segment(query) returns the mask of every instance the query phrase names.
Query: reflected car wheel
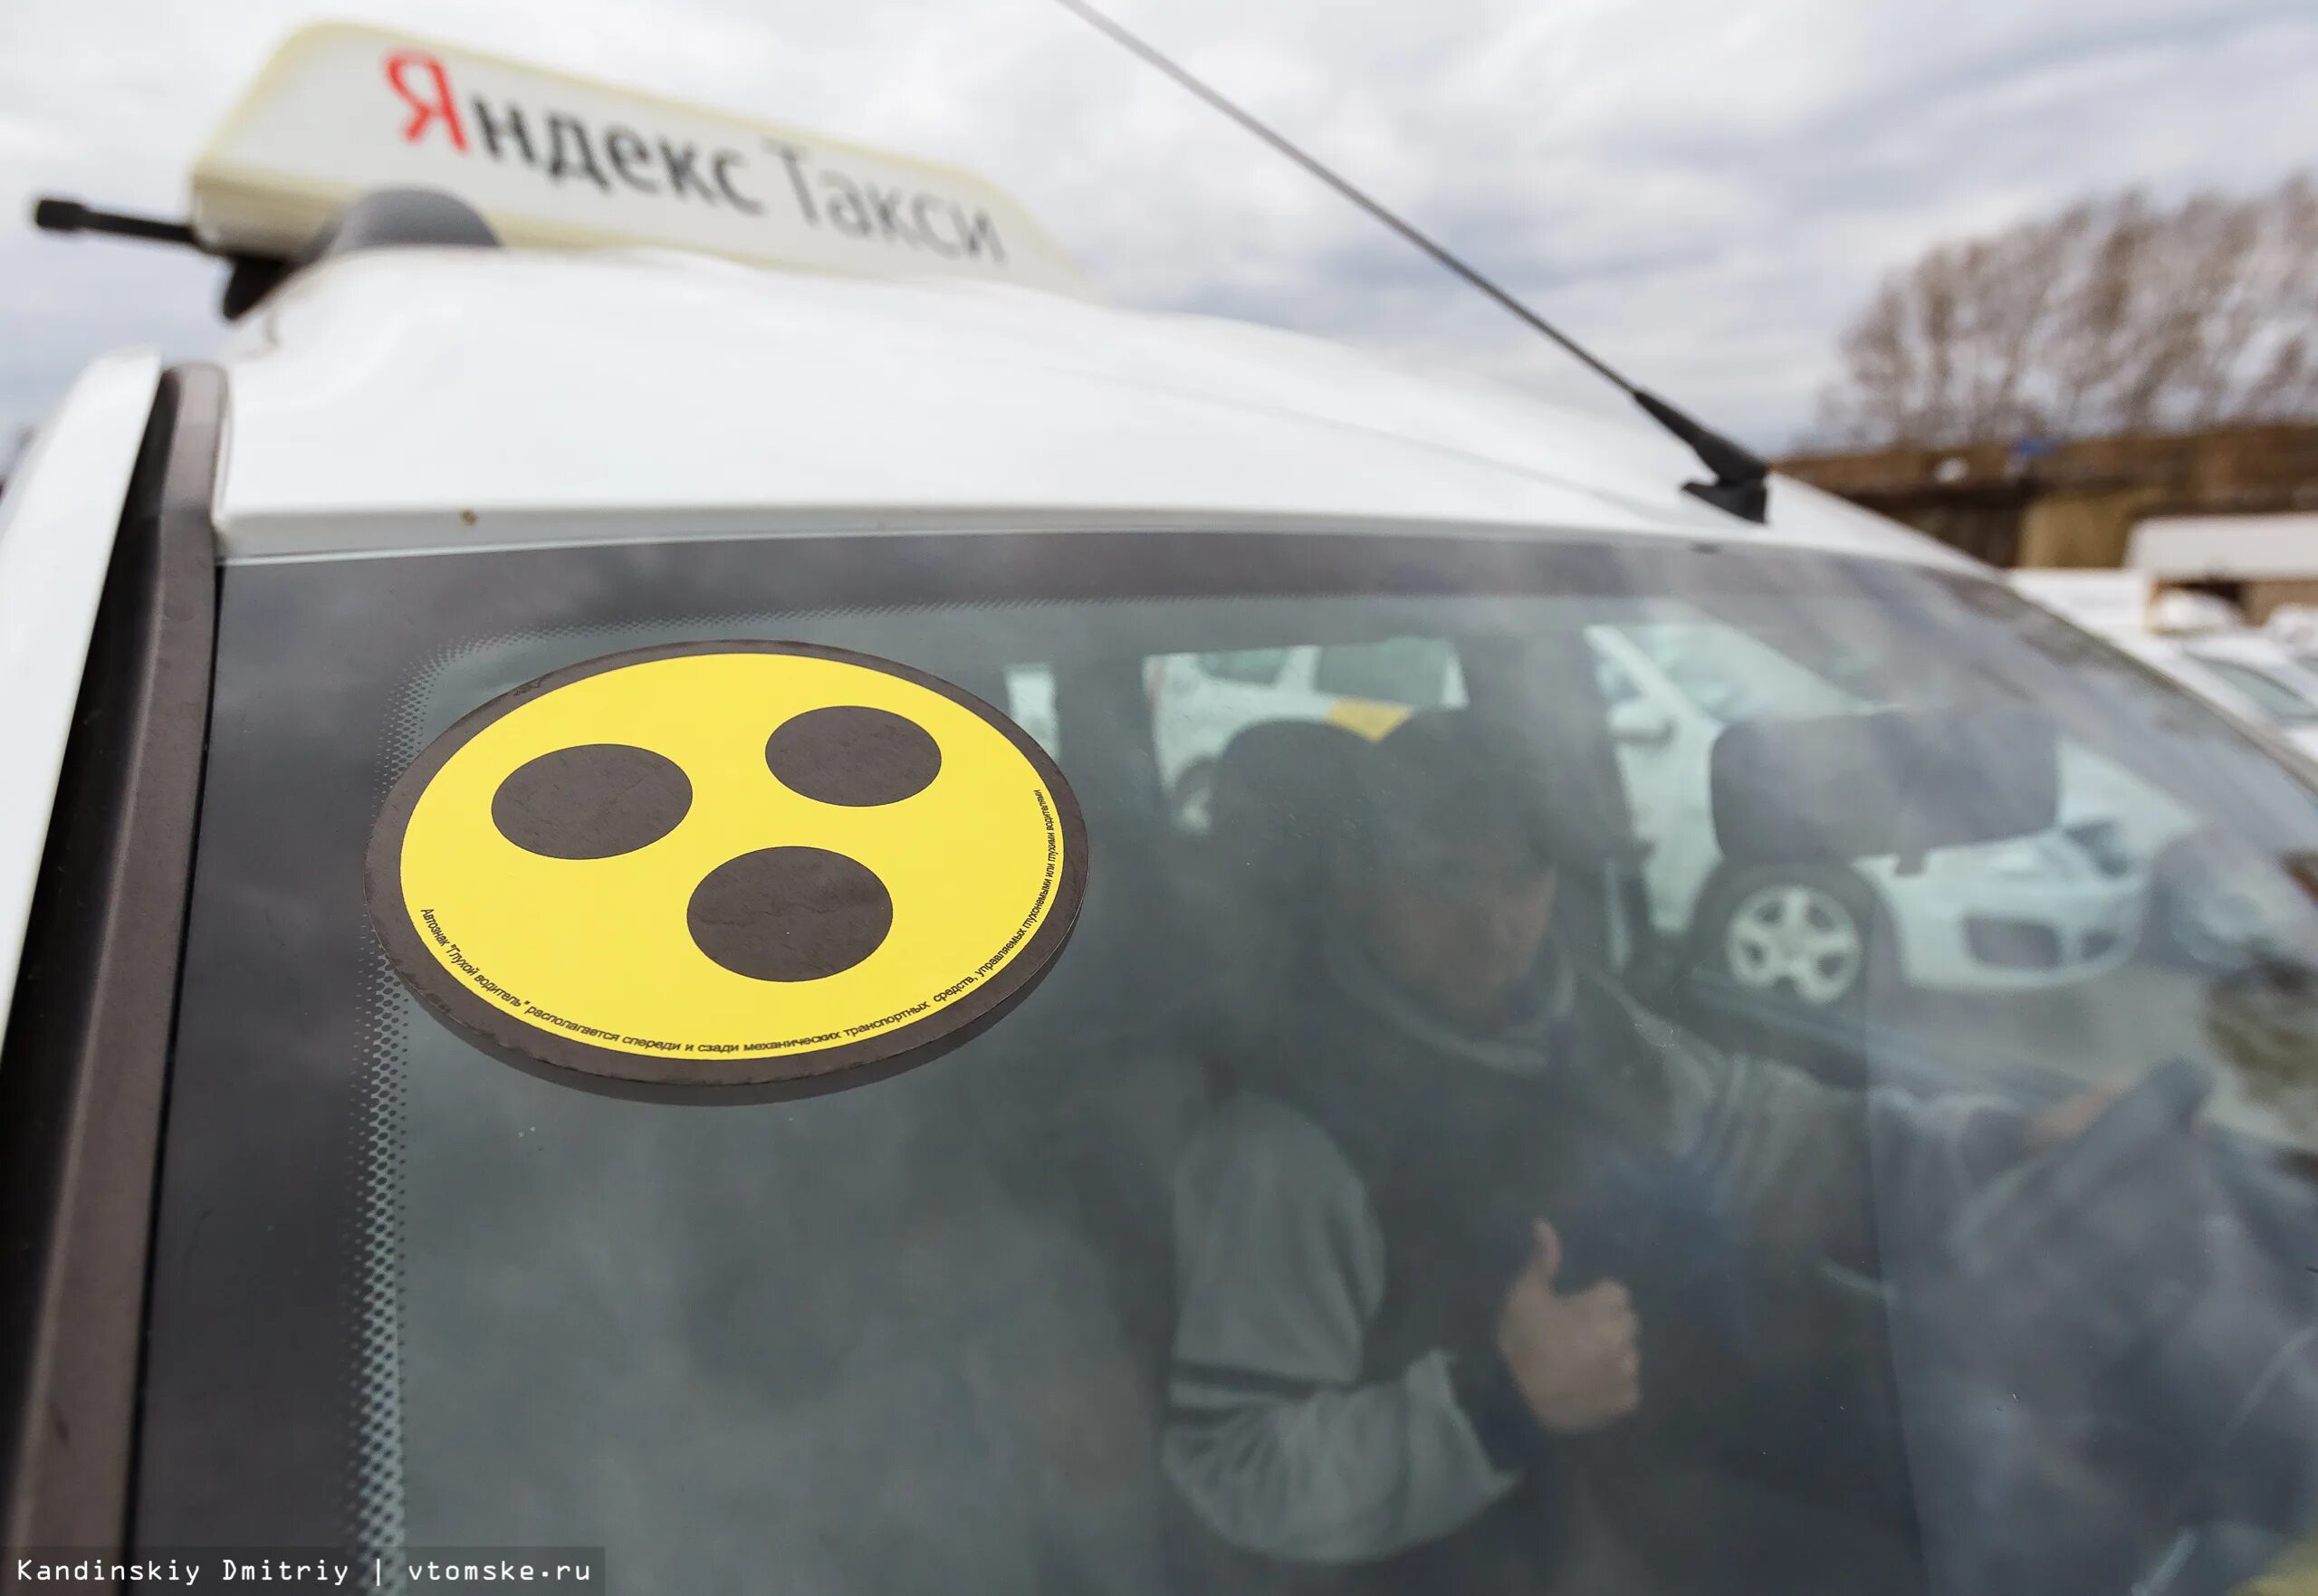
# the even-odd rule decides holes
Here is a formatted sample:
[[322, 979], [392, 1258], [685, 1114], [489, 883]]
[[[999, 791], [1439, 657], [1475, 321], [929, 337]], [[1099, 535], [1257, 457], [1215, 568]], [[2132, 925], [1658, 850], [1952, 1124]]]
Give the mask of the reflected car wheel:
[[1797, 867], [1739, 872], [1719, 884], [1701, 906], [1693, 940], [1696, 959], [1745, 992], [1781, 997], [1812, 1009], [1833, 1010], [1856, 1006], [1869, 986], [1879, 915], [1870, 890], [1853, 875], [1841, 870]]

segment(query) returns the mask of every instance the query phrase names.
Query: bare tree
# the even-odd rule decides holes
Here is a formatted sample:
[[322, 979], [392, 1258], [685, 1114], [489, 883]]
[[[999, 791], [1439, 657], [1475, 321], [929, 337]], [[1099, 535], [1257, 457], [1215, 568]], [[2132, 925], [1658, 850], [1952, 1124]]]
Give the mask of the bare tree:
[[1991, 235], [1938, 246], [1885, 281], [1841, 336], [1842, 374], [1820, 397], [1820, 429], [1829, 443], [1950, 444], [2033, 436], [2055, 438], [2318, 416], [2318, 189], [2305, 172], [2257, 196], [2199, 194], [2165, 209], [2136, 191], [2086, 202]]

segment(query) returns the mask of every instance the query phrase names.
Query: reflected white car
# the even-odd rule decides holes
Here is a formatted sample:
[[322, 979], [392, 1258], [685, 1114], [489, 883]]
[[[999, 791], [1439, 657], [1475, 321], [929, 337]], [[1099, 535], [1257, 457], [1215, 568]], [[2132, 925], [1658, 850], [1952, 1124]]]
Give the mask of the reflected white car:
[[2148, 898], [2147, 854], [2129, 846], [2125, 829], [2100, 800], [2122, 773], [2080, 751], [2064, 754], [2061, 827], [2031, 836], [1932, 851], [1918, 862], [1882, 856], [1840, 865], [1788, 865], [1725, 870], [1712, 825], [1710, 764], [1714, 738], [1733, 719], [1856, 712], [1859, 701], [1759, 640], [1729, 627], [1686, 621], [1589, 628], [1635, 829], [1652, 846], [1643, 868], [1653, 922], [1662, 934], [1685, 939], [1702, 963], [1749, 989], [1782, 991], [1816, 1008], [1853, 1002], [1868, 988], [1873, 950], [1889, 949], [1890, 975], [1911, 987], [1974, 992], [2035, 989], [2094, 978], [2127, 958], [2138, 941]]
[[[2150, 856], [2112, 812], [2109, 789], [2131, 779], [2088, 755], [2065, 757], [2062, 827], [2029, 837], [1935, 851], [1921, 858], [1724, 870], [1710, 813], [1711, 745], [1728, 721], [1755, 714], [1840, 713], [1859, 709], [1858, 701], [1761, 642], [1725, 626], [1688, 623], [1595, 626], [1587, 630], [1637, 836], [1649, 846], [1643, 872], [1653, 926], [1737, 984], [1827, 1009], [1857, 1001], [1869, 988], [1879, 957], [1901, 983], [1958, 991], [2028, 990], [2092, 979], [2131, 955], [2146, 913]], [[1260, 721], [1327, 720], [1375, 738], [1416, 709], [1465, 702], [1454, 651], [1439, 640], [1394, 639], [1375, 644], [1283, 647], [1169, 656], [1154, 664], [1150, 683], [1160, 764], [1182, 826], [1204, 829], [1212, 764], [1233, 735]]]
[[2180, 636], [2127, 634], [2112, 635], [2112, 640], [2241, 720], [2271, 731], [2305, 754], [2318, 758], [2318, 673], [2300, 661], [2278, 642], [2256, 632], [2234, 632]]

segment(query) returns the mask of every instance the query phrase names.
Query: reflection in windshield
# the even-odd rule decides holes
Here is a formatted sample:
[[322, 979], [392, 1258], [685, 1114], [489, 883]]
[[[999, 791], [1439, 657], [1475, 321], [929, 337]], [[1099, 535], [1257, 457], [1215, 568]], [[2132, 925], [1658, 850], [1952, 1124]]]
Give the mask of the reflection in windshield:
[[1801, 717], [1857, 711], [1863, 704], [1758, 640], [1727, 626], [1654, 623], [1623, 626], [1619, 631], [1656, 664], [1686, 699], [1724, 723], [1743, 719]]
[[[1031, 539], [811, 540], [229, 568], [161, 1209], [136, 1524], [151, 1545], [227, 1534], [281, 1543], [600, 1545], [636, 1589], [1172, 1592], [1441, 1590], [2230, 1591], [2318, 1527], [2312, 1189], [2298, 1157], [2318, 1144], [2318, 939], [2309, 891], [2318, 808], [2302, 780], [2179, 691], [1983, 581], [1825, 559], [1570, 543], [1040, 534]], [[476, 1052], [404, 993], [369, 944], [356, 869], [381, 788], [445, 726], [541, 674], [641, 643], [777, 637], [881, 654], [1009, 706], [1059, 759], [1087, 816], [1095, 869], [1074, 941], [1022, 1008], [958, 1050], [896, 1077], [789, 1104], [676, 1108], [582, 1093]], [[1779, 722], [1796, 769], [1857, 753], [1868, 705], [1895, 734], [2009, 706], [2058, 744], [2059, 806], [2038, 817], [2021, 760], [1898, 737], [1908, 768], [1859, 768], [1847, 807], [1769, 767], [1718, 786], [1716, 746], [1738, 726]], [[1422, 665], [1392, 714], [1355, 713], [1324, 654]], [[1973, 829], [1991, 811], [2039, 822], [2016, 836]]]
[[2298, 724], [2318, 720], [2318, 706], [2272, 674], [2240, 662], [2192, 649], [2189, 655], [2208, 671], [2251, 701], [2262, 714], [2281, 723]]

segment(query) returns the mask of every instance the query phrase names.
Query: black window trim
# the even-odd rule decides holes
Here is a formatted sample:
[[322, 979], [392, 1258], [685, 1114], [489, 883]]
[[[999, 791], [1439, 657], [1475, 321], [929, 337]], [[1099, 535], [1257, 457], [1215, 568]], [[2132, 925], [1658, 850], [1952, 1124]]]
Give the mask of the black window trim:
[[219, 368], [195, 363], [164, 372], [134, 469], [90, 645], [30, 918], [0, 1068], [0, 1536], [10, 1562], [34, 1547], [111, 1552], [127, 1542], [157, 1164], [209, 710], [217, 579], [212, 505], [226, 388]]

